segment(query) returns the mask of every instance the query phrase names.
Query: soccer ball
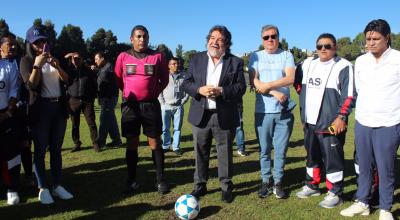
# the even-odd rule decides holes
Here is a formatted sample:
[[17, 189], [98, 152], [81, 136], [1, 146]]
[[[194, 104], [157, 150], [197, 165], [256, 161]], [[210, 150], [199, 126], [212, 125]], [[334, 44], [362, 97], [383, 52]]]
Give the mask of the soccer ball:
[[183, 195], [179, 197], [175, 204], [175, 212], [178, 217], [185, 220], [192, 219], [196, 218], [196, 217], [200, 211], [200, 206], [197, 200], [193, 195], [187, 194], [188, 195]]

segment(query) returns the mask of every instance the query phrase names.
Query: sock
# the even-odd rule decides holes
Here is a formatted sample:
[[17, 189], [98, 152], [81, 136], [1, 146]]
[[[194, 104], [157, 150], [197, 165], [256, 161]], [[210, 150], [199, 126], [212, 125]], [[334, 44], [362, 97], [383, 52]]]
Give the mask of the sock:
[[136, 150], [127, 149], [126, 152], [126, 161], [128, 173], [128, 182], [127, 180], [128, 185], [130, 185], [134, 182], [136, 181], [136, 171], [138, 160], [138, 151]]
[[152, 156], [153, 162], [156, 168], [156, 175], [157, 183], [159, 183], [162, 181], [164, 181], [164, 153], [162, 149], [160, 148], [161, 149], [152, 150]]

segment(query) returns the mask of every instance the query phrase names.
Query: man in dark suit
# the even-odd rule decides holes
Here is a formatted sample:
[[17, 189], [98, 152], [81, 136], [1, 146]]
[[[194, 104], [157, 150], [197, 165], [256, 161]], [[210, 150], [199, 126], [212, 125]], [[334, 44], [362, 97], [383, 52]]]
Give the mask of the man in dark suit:
[[217, 151], [218, 163], [218, 174], [221, 184], [222, 193], [221, 200], [230, 203], [233, 199], [232, 191], [233, 187], [232, 178], [232, 143], [236, 128], [239, 124], [239, 118], [237, 112], [237, 104], [245, 92], [246, 86], [243, 71], [243, 60], [234, 56], [230, 53], [231, 39], [231, 34], [225, 26], [215, 26], [210, 29], [207, 38], [207, 51], [201, 52], [194, 55], [191, 59], [184, 81], [181, 88], [192, 97], [191, 106], [189, 112], [188, 121], [193, 125], [192, 130], [193, 134], [196, 159], [196, 169], [194, 175], [194, 189], [191, 194], [198, 198], [205, 195], [207, 192], [206, 184], [208, 177], [208, 171], [210, 151], [213, 136], [215, 138]]

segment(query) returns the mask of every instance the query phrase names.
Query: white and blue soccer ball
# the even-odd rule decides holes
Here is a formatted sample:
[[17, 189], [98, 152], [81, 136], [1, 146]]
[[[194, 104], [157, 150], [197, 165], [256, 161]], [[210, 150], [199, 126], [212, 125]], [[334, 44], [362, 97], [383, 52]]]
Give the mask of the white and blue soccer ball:
[[186, 194], [179, 197], [175, 204], [175, 212], [178, 217], [185, 220], [192, 219], [196, 218], [196, 217], [200, 211], [200, 206], [196, 198], [190, 194]]

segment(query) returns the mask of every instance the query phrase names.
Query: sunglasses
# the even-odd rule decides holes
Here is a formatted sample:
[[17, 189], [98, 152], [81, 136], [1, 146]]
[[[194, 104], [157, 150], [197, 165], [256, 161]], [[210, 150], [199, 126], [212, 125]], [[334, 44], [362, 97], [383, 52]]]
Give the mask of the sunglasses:
[[266, 35], [261, 38], [264, 40], [269, 40], [270, 38], [274, 40], [278, 37], [277, 36], [276, 34], [274, 35]]
[[322, 48], [324, 48], [328, 50], [332, 49], [333, 46], [330, 44], [324, 44], [322, 45], [316, 45], [316, 49], [318, 50], [322, 50]]

